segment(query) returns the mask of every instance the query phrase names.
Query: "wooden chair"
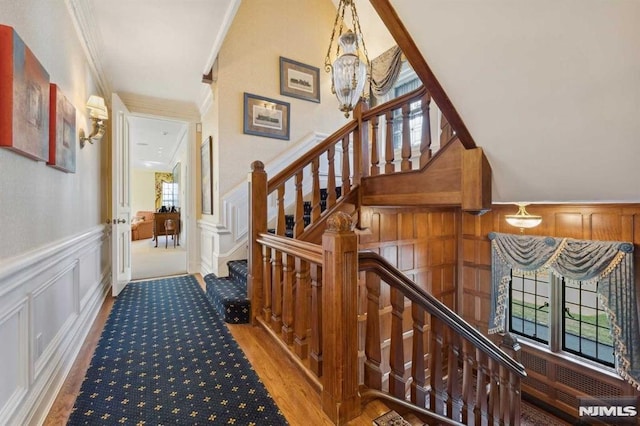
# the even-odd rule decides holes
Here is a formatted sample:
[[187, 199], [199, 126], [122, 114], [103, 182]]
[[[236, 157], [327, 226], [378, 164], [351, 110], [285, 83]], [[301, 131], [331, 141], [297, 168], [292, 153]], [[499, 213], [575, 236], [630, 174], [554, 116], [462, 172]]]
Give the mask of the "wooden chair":
[[174, 243], [174, 247], [176, 247], [177, 237], [177, 226], [176, 222], [172, 219], [167, 219], [164, 223], [166, 240], [165, 241], [165, 248], [169, 247], [168, 246], [168, 241], [169, 235], [171, 235]]

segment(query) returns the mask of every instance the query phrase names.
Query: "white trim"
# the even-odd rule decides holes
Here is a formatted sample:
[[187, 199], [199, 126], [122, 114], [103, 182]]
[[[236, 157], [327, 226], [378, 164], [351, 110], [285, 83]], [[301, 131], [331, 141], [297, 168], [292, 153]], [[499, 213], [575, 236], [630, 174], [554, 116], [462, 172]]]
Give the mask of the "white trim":
[[[111, 280], [111, 269], [103, 261], [104, 255], [109, 253], [109, 226], [98, 225], [82, 233], [60, 240], [19, 256], [3, 260], [0, 266], [0, 325], [10, 318], [18, 318], [16, 342], [6, 342], [0, 350], [12, 354], [18, 351], [19, 365], [9, 366], [19, 369], [18, 379], [8, 391], [10, 396], [0, 408], [0, 424], [42, 424], [78, 354], [105, 297], [108, 293]], [[36, 307], [45, 304], [58, 319], [55, 323], [47, 323], [46, 318], [38, 317]], [[38, 335], [44, 336], [38, 344]]]
[[209, 55], [202, 72], [203, 75], [207, 74], [213, 65], [228, 31], [234, 19], [241, 2], [241, 0], [231, 0], [229, 6], [226, 11], [218, 32], [217, 33]]
[[201, 100], [199, 108], [199, 112], [201, 117], [205, 116], [213, 105], [214, 98], [212, 89], [210, 85], [205, 86], [202, 91]]
[[103, 44], [99, 29], [95, 30], [97, 23], [92, 5], [92, 2], [84, 0], [65, 0], [71, 19], [73, 22], [79, 40], [87, 59], [88, 64], [96, 80], [96, 84], [102, 96], [110, 103], [112, 89], [101, 61], [101, 55]]

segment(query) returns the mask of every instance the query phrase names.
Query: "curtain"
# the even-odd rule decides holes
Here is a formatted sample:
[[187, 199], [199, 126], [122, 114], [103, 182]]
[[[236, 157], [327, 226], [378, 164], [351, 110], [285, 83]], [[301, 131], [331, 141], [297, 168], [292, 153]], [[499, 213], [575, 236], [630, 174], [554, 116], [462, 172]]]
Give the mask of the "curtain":
[[398, 46], [395, 46], [381, 54], [371, 62], [371, 92], [377, 97], [381, 97], [388, 93], [394, 85], [397, 80], [401, 70], [402, 62], [402, 52]]
[[633, 258], [633, 244], [624, 242], [609, 242], [495, 233], [491, 233], [492, 261], [491, 314], [488, 333], [504, 332], [505, 312], [508, 301], [510, 274], [512, 269], [518, 272], [531, 272], [545, 270], [558, 277], [563, 277], [567, 280], [587, 282], [597, 282], [597, 292], [600, 303], [609, 318], [610, 332], [613, 339], [617, 373], [640, 391], [640, 332], [636, 294]]
[[163, 182], [169, 183], [173, 183], [173, 177], [172, 173], [163, 173], [155, 172], [155, 204], [156, 212], [162, 205], [162, 198]]

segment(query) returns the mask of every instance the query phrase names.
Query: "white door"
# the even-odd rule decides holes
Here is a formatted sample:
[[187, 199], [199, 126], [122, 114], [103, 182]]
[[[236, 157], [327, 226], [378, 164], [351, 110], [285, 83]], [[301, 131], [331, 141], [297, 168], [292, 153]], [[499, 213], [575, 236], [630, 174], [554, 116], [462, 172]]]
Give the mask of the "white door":
[[131, 279], [131, 205], [130, 182], [130, 154], [129, 131], [129, 112], [123, 102], [117, 95], [113, 93], [112, 100], [112, 217], [112, 292], [114, 297], [118, 295]]

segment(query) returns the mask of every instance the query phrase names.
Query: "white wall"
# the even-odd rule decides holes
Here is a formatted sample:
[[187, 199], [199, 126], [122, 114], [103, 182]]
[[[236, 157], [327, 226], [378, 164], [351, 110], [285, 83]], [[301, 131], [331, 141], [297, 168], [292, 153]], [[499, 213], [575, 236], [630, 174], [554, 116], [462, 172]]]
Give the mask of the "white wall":
[[[104, 170], [107, 139], [101, 143], [88, 145], [82, 150], [77, 145], [76, 174], [68, 174], [4, 149], [0, 149], [0, 167], [2, 179], [0, 186], [0, 201], [3, 229], [0, 250], [0, 361], [3, 371], [0, 383], [0, 424], [38, 424], [47, 411], [104, 297], [110, 281], [109, 242], [105, 233], [106, 206], [104, 196], [108, 192], [101, 174]], [[77, 109], [77, 129], [90, 129], [84, 104], [90, 94], [97, 94], [94, 81], [64, 2], [32, 0], [0, 0], [0, 23], [13, 27], [49, 73], [52, 80]]]
[[596, 0], [420, 0], [391, 0], [392, 4], [472, 134], [477, 144], [484, 149], [493, 170], [493, 201], [612, 202], [638, 202], [640, 198], [637, 184], [640, 180], [640, 145], [637, 138], [640, 132], [640, 56], [637, 49], [640, 36], [640, 2], [631, 0], [608, 1]]

